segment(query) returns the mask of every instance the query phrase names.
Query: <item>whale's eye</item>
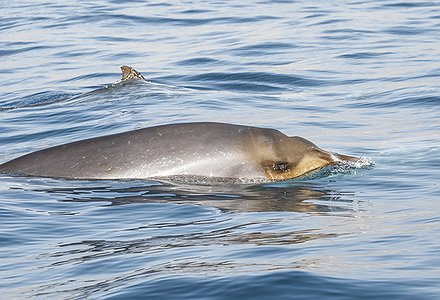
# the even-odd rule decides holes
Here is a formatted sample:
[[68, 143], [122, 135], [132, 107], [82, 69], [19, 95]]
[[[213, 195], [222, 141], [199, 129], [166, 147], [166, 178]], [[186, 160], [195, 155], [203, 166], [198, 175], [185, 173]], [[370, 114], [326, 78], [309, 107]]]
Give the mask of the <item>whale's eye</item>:
[[275, 162], [273, 165], [273, 170], [277, 172], [284, 172], [288, 170], [289, 170], [289, 163], [287, 162]]

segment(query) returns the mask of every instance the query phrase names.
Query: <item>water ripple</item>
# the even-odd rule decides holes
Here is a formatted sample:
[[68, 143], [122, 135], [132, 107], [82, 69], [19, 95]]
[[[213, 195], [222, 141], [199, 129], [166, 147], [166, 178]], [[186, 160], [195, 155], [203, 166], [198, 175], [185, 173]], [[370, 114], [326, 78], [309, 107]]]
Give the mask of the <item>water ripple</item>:
[[[289, 299], [293, 296], [308, 299], [350, 299], [365, 298], [436, 299], [439, 292], [439, 146], [439, 9], [439, 1], [408, 1], [400, 0], [335, 2], [285, 1], [159, 1], [121, 0], [61, 1], [10, 1], [1, 6], [0, 85], [0, 162], [49, 146], [161, 124], [198, 121], [218, 121], [280, 129], [287, 134], [304, 136], [326, 149], [367, 157], [361, 165], [332, 167], [300, 181], [252, 184], [139, 181], [78, 181], [0, 176], [0, 291], [4, 299], [25, 298], [116, 298], [198, 299]], [[131, 65], [143, 73], [148, 81], [117, 83], [120, 65]]]
[[272, 89], [276, 91], [277, 87], [275, 84], [281, 85], [298, 86], [306, 87], [309, 86], [316, 86], [326, 84], [326, 82], [322, 80], [307, 78], [303, 76], [287, 75], [262, 72], [243, 72], [239, 73], [208, 73], [195, 75], [186, 77], [188, 81], [205, 82], [211, 82], [217, 86], [222, 86], [229, 89], [246, 90], [268, 90]]

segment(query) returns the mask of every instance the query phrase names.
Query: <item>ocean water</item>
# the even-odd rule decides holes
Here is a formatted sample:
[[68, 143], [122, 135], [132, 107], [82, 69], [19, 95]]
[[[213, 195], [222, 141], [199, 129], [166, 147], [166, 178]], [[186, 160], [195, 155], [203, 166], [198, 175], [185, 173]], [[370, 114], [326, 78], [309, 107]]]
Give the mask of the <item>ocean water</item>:
[[[68, 142], [155, 125], [191, 121], [215, 121], [275, 128], [288, 134], [303, 136], [325, 149], [368, 158], [375, 165], [325, 177], [270, 184], [189, 184], [151, 181], [88, 181], [0, 176], [0, 291], [3, 299], [382, 299], [440, 299], [440, 3], [436, 1], [237, 1], [60, 1], [1, 1], [0, 6], [0, 163], [30, 152]], [[118, 84], [121, 65], [131, 65], [149, 80]]]

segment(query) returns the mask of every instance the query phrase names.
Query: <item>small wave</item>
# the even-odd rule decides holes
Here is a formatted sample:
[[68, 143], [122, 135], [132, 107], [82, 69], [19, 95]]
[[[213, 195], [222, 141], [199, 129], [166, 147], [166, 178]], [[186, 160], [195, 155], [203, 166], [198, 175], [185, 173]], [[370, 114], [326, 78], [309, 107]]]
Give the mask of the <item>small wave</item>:
[[27, 52], [38, 50], [41, 50], [51, 48], [48, 46], [28, 46], [30, 47], [25, 46], [27, 47], [17, 48], [12, 49], [10, 48], [0, 49], [0, 56], [3, 57], [7, 57], [22, 53]]
[[48, 91], [46, 92], [42, 92], [23, 97], [18, 98], [7, 101], [0, 106], [0, 111], [4, 111], [11, 110], [19, 108], [24, 108], [44, 105], [53, 103], [63, 101], [75, 96], [75, 94], [63, 92]]
[[290, 43], [276, 42], [265, 42], [267, 43], [262, 43], [243, 46], [230, 50], [231, 53], [237, 56], [249, 57], [250, 56], [270, 56], [276, 54], [283, 53], [283, 51], [288, 51], [299, 46]]
[[383, 4], [382, 7], [387, 8], [395, 9], [396, 8], [408, 8], [427, 7], [433, 7], [435, 6], [434, 2], [421, 2], [423, 1], [416, 3], [415, 1], [413, 2], [405, 2], [391, 3]]
[[381, 56], [388, 55], [392, 54], [392, 52], [357, 52], [355, 53], [348, 53], [339, 55], [338, 58], [353, 59], [355, 60], [360, 59], [376, 59], [376, 58]]
[[311, 78], [299, 75], [292, 75], [278, 74], [266, 72], [242, 72], [232, 73], [212, 72], [189, 76], [185, 79], [189, 82], [208, 83], [213, 89], [239, 91], [248, 91], [253, 92], [258, 91], [262, 92], [277, 91], [282, 91], [287, 88], [298, 87], [305, 87], [322, 86], [329, 83], [323, 80], [324, 79]]
[[423, 29], [410, 26], [395, 26], [383, 31], [386, 33], [393, 35], [403, 36], [418, 35], [423, 34], [432, 30], [424, 28]]
[[425, 95], [423, 96], [409, 97], [397, 99], [397, 100], [394, 99], [390, 101], [385, 101], [382, 99], [379, 101], [367, 101], [351, 103], [345, 105], [345, 107], [350, 108], [384, 108], [403, 107], [407, 108], [418, 107], [426, 107], [431, 108], [439, 105], [440, 101], [440, 97], [433, 95]]
[[220, 60], [214, 59], [207, 57], [196, 57], [194, 58], [182, 60], [176, 63], [176, 65], [185, 66], [203, 65], [222, 64], [226, 64], [226, 62]]

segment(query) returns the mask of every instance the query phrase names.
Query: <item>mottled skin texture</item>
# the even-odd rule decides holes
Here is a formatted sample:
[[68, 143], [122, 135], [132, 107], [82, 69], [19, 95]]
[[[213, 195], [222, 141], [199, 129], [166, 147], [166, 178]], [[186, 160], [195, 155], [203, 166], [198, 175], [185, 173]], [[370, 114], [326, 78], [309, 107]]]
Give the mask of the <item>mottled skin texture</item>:
[[199, 176], [215, 178], [236, 178], [266, 181], [277, 181], [295, 178], [326, 166], [345, 160], [351, 160], [356, 158], [335, 154], [322, 150], [311, 142], [300, 137], [289, 137], [277, 130], [221, 123], [186, 123], [158, 126], [79, 141], [46, 149], [29, 154], [0, 165], [0, 173], [14, 174], [18, 175], [75, 179], [136, 179], [159, 178], [177, 176]]
[[127, 66], [123, 66], [121, 67], [122, 75], [121, 81], [124, 81], [132, 79], [139, 79], [146, 80], [144, 76], [142, 74], [131, 67]]

